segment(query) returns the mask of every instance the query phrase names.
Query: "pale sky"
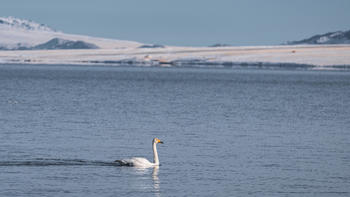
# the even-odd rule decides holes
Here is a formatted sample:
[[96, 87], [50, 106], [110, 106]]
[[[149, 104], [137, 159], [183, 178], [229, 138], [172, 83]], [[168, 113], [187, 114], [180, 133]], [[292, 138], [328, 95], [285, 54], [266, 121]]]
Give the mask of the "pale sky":
[[1, 16], [11, 16], [31, 20], [49, 25], [49, 26], [67, 33], [80, 34], [124, 40], [131, 40], [146, 43], [189, 46], [205, 46], [217, 43], [229, 44], [237, 46], [252, 45], [273, 45], [282, 43], [286, 41], [303, 39], [314, 35], [333, 31], [350, 29], [350, 0], [235, 0], [129, 0], [61, 0], [57, 1], [41, 0], [1, 0], [0, 7]]

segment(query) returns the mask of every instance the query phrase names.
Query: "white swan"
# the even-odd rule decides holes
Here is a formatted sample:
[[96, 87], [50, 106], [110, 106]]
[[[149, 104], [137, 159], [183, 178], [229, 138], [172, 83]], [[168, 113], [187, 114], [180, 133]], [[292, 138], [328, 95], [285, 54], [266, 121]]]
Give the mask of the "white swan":
[[151, 162], [145, 158], [138, 157], [134, 157], [130, 159], [126, 159], [118, 160], [114, 161], [117, 162], [122, 166], [130, 166], [143, 168], [147, 168], [152, 167], [159, 166], [159, 161], [156, 144], [159, 143], [163, 144], [163, 142], [157, 138], [154, 138], [152, 142], [153, 154], [154, 159], [154, 163]]

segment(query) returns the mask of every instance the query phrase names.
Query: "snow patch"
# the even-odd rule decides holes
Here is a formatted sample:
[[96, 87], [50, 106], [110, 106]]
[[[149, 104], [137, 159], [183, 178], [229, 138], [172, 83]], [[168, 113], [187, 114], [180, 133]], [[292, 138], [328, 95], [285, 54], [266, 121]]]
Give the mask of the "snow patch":
[[316, 42], [322, 44], [320, 43], [325, 43], [329, 41], [330, 39], [330, 38], [326, 36], [323, 36], [319, 38]]

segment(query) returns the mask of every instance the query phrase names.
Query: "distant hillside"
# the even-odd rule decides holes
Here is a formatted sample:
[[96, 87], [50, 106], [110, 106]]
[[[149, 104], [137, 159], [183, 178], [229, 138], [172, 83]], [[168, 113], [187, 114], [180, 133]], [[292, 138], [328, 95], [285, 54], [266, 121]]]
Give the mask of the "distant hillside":
[[9, 27], [10, 28], [15, 28], [19, 30], [36, 31], [54, 32], [58, 32], [44, 24], [40, 24], [32, 21], [30, 20], [21, 19], [13, 17], [0, 17], [0, 25]]
[[312, 37], [298, 41], [291, 41], [286, 43], [289, 45], [310, 44], [350, 44], [350, 30], [348, 31], [342, 31], [330, 32], [325, 34], [312, 36]]
[[42, 50], [47, 49], [51, 50], [54, 49], [95, 49], [99, 48], [99, 47], [91, 43], [89, 43], [82, 41], [76, 41], [66, 40], [58, 38], [53, 38], [53, 39], [45, 43], [37, 45], [30, 49]]
[[12, 46], [12, 48], [7, 48], [3, 46], [0, 46], [0, 50], [45, 50], [64, 49], [98, 49], [99, 47], [94, 44], [85, 42], [83, 41], [77, 41], [67, 40], [58, 38], [54, 38], [50, 40], [49, 41], [42, 44], [37, 45], [33, 46], [26, 46], [19, 44], [15, 45], [17, 46]]
[[107, 49], [136, 48], [142, 45], [141, 43], [130, 41], [119, 40], [100, 38], [88, 36], [81, 35], [67, 34], [56, 30], [44, 24], [37, 23], [33, 21], [29, 20], [21, 19], [13, 17], [0, 17], [0, 50], [24, 50], [57, 49], [93, 49], [98, 48]]

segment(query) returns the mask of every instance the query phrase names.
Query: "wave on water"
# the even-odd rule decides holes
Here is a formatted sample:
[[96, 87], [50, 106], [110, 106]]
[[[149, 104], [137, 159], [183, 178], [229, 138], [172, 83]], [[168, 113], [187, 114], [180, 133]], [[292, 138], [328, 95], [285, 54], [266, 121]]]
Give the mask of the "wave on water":
[[0, 161], [0, 167], [5, 166], [120, 166], [120, 164], [116, 162], [96, 161], [91, 160], [71, 159], [54, 159], [36, 158], [38, 159], [26, 160], [22, 160], [4, 161]]

